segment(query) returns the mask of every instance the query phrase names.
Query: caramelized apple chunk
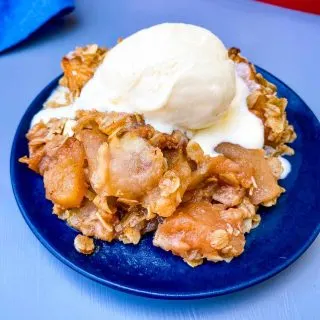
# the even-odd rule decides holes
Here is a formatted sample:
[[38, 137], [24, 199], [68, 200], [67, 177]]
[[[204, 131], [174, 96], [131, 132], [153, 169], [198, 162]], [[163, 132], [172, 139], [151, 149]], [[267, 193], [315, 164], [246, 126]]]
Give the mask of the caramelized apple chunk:
[[133, 200], [138, 200], [158, 184], [165, 170], [165, 161], [161, 150], [152, 146], [144, 139], [134, 134], [128, 133], [119, 138], [115, 136], [111, 138], [109, 142], [101, 145], [98, 151], [97, 158], [97, 168], [93, 174], [95, 178], [95, 187], [100, 194], [110, 195]]
[[227, 143], [222, 143], [216, 147], [216, 151], [221, 153], [228, 158], [236, 162], [241, 164], [244, 168], [246, 166], [253, 169], [253, 175], [255, 182], [254, 187], [250, 196], [251, 201], [255, 205], [262, 203], [266, 203], [275, 199], [278, 198], [282, 191], [281, 187], [278, 185], [277, 180], [272, 171], [267, 161], [264, 157], [264, 151], [261, 149], [247, 149], [235, 144]]
[[87, 188], [85, 180], [85, 176], [83, 167], [84, 165], [85, 157], [83, 148], [80, 142], [74, 138], [68, 138], [64, 144], [57, 150], [53, 156], [49, 157], [47, 156], [46, 162], [48, 167], [44, 172], [44, 183], [46, 191], [46, 196], [48, 199], [64, 208], [68, 208], [79, 207], [85, 194]]
[[193, 171], [192, 176], [191, 182], [187, 189], [191, 190], [197, 188], [200, 184], [209, 178], [213, 176], [230, 185], [236, 186], [240, 185], [245, 188], [249, 188], [252, 183], [252, 179], [253, 171], [252, 167], [241, 164], [231, 160], [224, 156], [220, 155], [215, 157], [205, 156], [201, 148], [197, 142], [190, 141], [187, 146], [187, 154], [190, 159], [196, 163], [196, 170]]
[[97, 130], [84, 129], [79, 132], [77, 136], [82, 143], [84, 148], [86, 157], [88, 164], [88, 178], [94, 190], [96, 185], [96, 180], [94, 174], [96, 173], [97, 167], [98, 153], [99, 149], [102, 144], [107, 142], [108, 139], [106, 135]]
[[140, 137], [128, 133], [119, 139], [115, 137], [110, 141], [109, 146], [110, 153], [109, 172], [110, 185], [111, 185], [115, 195], [130, 199], [137, 199], [142, 197], [147, 192], [157, 185], [164, 172], [165, 166], [165, 161], [161, 150], [150, 145], [147, 141]]
[[229, 261], [243, 252], [245, 243], [245, 239], [241, 229], [243, 220], [243, 211], [240, 209], [228, 209], [227, 211], [223, 205], [213, 205], [208, 202], [200, 202], [196, 203], [191, 203], [180, 206], [172, 216], [166, 219], [159, 225], [152, 244], [181, 257], [192, 266], [201, 264], [204, 258], [214, 262], [224, 260]]

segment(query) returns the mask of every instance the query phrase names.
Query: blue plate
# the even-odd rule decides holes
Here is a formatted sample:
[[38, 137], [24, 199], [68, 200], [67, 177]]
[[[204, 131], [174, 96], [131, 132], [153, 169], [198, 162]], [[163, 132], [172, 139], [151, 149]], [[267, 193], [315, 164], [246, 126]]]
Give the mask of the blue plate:
[[58, 78], [53, 81], [39, 94], [26, 111], [18, 127], [13, 143], [11, 157], [11, 177], [13, 189], [18, 205], [25, 220], [38, 239], [51, 253], [67, 265], [87, 277], [113, 288], [139, 295], [156, 298], [175, 299], [187, 299], [211, 297], [233, 292], [253, 285], [269, 278], [290, 265], [309, 247], [319, 233], [320, 227], [320, 198], [318, 194], [320, 187], [320, 126], [316, 118], [299, 96], [278, 79], [262, 69], [257, 68], [268, 80], [277, 85], [279, 95], [288, 98], [288, 119], [294, 126], [298, 136], [293, 146], [296, 151], [295, 156], [291, 157], [292, 171], [288, 177], [280, 183], [288, 190], [280, 199], [276, 206], [268, 209], [261, 207], [262, 224], [248, 235], [244, 254], [229, 263], [206, 263], [194, 269], [190, 267], [179, 258], [152, 245], [152, 235], [145, 236], [138, 246], [124, 245], [120, 242], [108, 243], [97, 241], [99, 249], [91, 256], [85, 256], [77, 252], [72, 245], [76, 232], [52, 214], [52, 205], [45, 197], [42, 178], [18, 162], [18, 158], [28, 153], [26, 135], [33, 115], [41, 109], [44, 102], [58, 83]]

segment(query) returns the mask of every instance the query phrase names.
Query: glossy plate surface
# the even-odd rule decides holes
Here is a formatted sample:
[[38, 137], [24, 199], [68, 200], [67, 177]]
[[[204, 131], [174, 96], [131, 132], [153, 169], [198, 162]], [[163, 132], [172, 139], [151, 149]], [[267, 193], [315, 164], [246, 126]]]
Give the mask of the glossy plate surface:
[[123, 244], [119, 242], [107, 243], [96, 241], [98, 249], [92, 256], [85, 256], [75, 251], [73, 241], [77, 232], [53, 215], [51, 203], [45, 199], [42, 177], [36, 174], [18, 162], [18, 158], [28, 153], [26, 135], [33, 115], [41, 109], [43, 103], [58, 83], [58, 77], [45, 87], [28, 108], [19, 125], [13, 143], [11, 157], [11, 177], [13, 189], [18, 205], [25, 220], [34, 234], [49, 251], [67, 265], [87, 277], [113, 288], [135, 294], [157, 298], [172, 299], [189, 299], [209, 297], [230, 293], [253, 285], [267, 279], [276, 274], [291, 264], [309, 247], [320, 231], [320, 199], [319, 195], [320, 185], [320, 127], [319, 122], [301, 98], [282, 82], [263, 69], [257, 68], [266, 78], [278, 87], [279, 96], [285, 97], [290, 101], [287, 109], [289, 121], [294, 125], [298, 137], [293, 146], [297, 154], [289, 158], [293, 168], [290, 175], [280, 183], [288, 190], [280, 199], [276, 206], [268, 209], [260, 208], [262, 219], [260, 226], [248, 235], [244, 254], [229, 263], [206, 263], [194, 269], [190, 267], [179, 258], [152, 245], [152, 236], [148, 235], [136, 246]]

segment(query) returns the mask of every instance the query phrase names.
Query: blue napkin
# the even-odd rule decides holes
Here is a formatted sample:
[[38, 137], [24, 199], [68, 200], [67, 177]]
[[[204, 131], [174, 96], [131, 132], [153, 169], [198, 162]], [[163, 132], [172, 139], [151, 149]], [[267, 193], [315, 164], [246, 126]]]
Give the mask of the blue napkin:
[[29, 37], [34, 32], [47, 22], [52, 19], [60, 17], [71, 12], [74, 8], [74, 0], [0, 0], [0, 52], [1, 52], [15, 45]]

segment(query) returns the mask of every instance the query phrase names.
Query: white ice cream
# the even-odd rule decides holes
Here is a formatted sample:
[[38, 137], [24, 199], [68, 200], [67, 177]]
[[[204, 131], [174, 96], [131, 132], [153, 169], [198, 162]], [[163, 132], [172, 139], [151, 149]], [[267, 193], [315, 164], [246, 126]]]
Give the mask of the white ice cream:
[[218, 115], [226, 111], [235, 95], [235, 71], [234, 64], [228, 57], [227, 51], [223, 44], [216, 36], [206, 29], [194, 25], [166, 23], [142, 30], [125, 39], [110, 51], [93, 77], [83, 89], [76, 105], [81, 108], [89, 105], [93, 108], [99, 109], [104, 106], [113, 105], [114, 109], [126, 107], [133, 111], [144, 114], [146, 118], [186, 129], [198, 129], [207, 127], [213, 123]]
[[51, 117], [63, 118], [74, 118], [76, 110], [83, 109], [96, 109], [100, 111], [115, 111], [142, 113], [145, 117], [146, 121], [162, 132], [171, 132], [175, 129], [180, 129], [186, 132], [201, 145], [206, 154], [214, 155], [214, 147], [221, 142], [230, 142], [242, 145], [247, 148], [262, 148], [264, 144], [264, 130], [261, 120], [249, 111], [246, 102], [246, 98], [250, 90], [237, 74], [234, 63], [228, 58], [227, 51], [223, 44], [216, 36], [206, 29], [196, 26], [184, 24], [166, 23], [142, 30], [125, 39], [108, 52], [105, 58], [90, 81], [84, 86], [79, 97], [72, 106], [43, 110], [34, 117], [32, 124], [42, 120], [47, 122]]
[[222, 142], [229, 142], [241, 145], [246, 148], [262, 148], [264, 144], [264, 129], [261, 120], [248, 110], [246, 99], [249, 94], [249, 89], [241, 78], [237, 76], [236, 88], [237, 86], [237, 93], [232, 102], [227, 112], [214, 123], [211, 127], [197, 131], [192, 138], [201, 146], [205, 153], [214, 156], [216, 154], [213, 148]]

